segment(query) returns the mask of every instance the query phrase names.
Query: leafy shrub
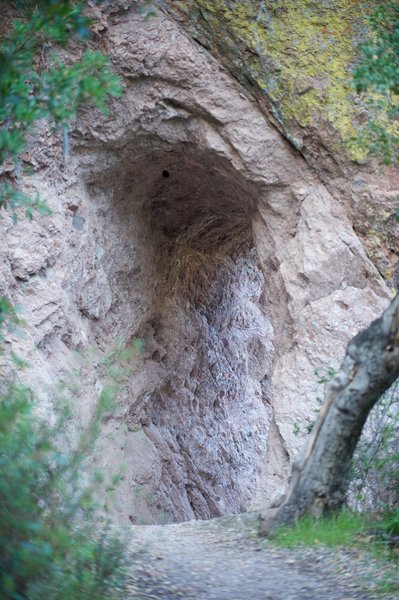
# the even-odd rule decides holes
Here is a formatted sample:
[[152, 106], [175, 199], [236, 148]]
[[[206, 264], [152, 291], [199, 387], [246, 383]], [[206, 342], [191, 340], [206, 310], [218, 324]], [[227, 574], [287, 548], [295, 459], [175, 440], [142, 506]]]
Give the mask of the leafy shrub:
[[[108, 527], [97, 523], [89, 517], [93, 505], [91, 485], [82, 486], [79, 475], [88, 452], [95, 440], [101, 415], [109, 408], [109, 395], [106, 390], [100, 398], [94, 418], [82, 436], [74, 451], [67, 455], [61, 452], [55, 440], [60, 438], [66, 413], [60, 416], [56, 424], [50, 425], [38, 419], [34, 412], [34, 398], [31, 390], [14, 382], [0, 386], [0, 546], [0, 597], [5, 600], [38, 599], [45, 593], [53, 600], [116, 598], [123, 597], [125, 544], [121, 537], [110, 531]], [[3, 321], [12, 309], [3, 305], [1, 309]]]
[[[115, 598], [123, 597], [126, 545], [120, 533], [111, 532], [108, 526], [95, 520], [93, 496], [96, 481], [101, 479], [95, 472], [91, 482], [82, 483], [80, 474], [86, 472], [85, 461], [96, 440], [102, 415], [111, 410], [112, 387], [103, 387], [93, 418], [71, 450], [65, 438], [65, 425], [70, 413], [68, 405], [58, 416], [55, 423], [50, 424], [38, 418], [35, 412], [35, 400], [32, 391], [8, 375], [7, 381], [0, 384], [0, 597], [5, 600], [40, 599], [45, 591], [52, 600]], [[4, 326], [8, 325], [8, 315], [14, 320], [14, 311], [10, 303], [0, 302], [0, 319]], [[20, 368], [26, 363], [15, 357]], [[68, 453], [61, 451], [62, 447], [68, 447]]]
[[[61, 452], [59, 441], [68, 414], [63, 412], [52, 426], [38, 419], [35, 413], [34, 395], [30, 389], [21, 385], [9, 373], [0, 385], [0, 596], [4, 600], [39, 599], [45, 594], [52, 600], [113, 598], [123, 597], [125, 545], [122, 538], [90, 519], [93, 507], [91, 485], [82, 486], [79, 475], [88, 452], [95, 440], [102, 414], [108, 407], [109, 389], [104, 389], [92, 421], [81, 437], [74, 450], [67, 455]], [[0, 185], [0, 207], [9, 208], [15, 221], [20, 208], [31, 219], [34, 207], [44, 214], [49, 212], [44, 201], [37, 197], [30, 198], [21, 191], [18, 184], [22, 171], [22, 155], [37, 121], [42, 118], [62, 130], [65, 152], [68, 140], [68, 129], [81, 102], [91, 102], [105, 112], [107, 96], [121, 94], [119, 79], [110, 72], [107, 58], [99, 53], [85, 49], [75, 61], [62, 52], [72, 38], [83, 42], [90, 35], [90, 22], [83, 13], [83, 3], [72, 0], [18, 0], [13, 6], [15, 16], [0, 43], [0, 165], [14, 170], [14, 183], [3, 181]], [[9, 299], [0, 298], [0, 326], [10, 328], [20, 323]], [[12, 355], [20, 368], [24, 360]]]

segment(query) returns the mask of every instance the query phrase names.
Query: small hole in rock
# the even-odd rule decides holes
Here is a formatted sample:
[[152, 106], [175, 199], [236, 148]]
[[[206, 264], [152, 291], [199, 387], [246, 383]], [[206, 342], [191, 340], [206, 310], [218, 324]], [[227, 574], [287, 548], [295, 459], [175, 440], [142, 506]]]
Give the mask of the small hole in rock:
[[162, 171], [162, 175], [164, 178], [168, 178], [170, 175], [170, 174], [168, 170], [164, 170]]

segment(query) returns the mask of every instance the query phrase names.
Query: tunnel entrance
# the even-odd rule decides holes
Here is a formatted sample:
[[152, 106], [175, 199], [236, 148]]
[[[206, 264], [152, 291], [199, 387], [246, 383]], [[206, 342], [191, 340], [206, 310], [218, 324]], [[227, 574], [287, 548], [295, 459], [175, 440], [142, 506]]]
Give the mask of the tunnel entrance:
[[[148, 140], [142, 152], [135, 150], [135, 160], [126, 148], [119, 163], [101, 176], [101, 188], [93, 180], [89, 185], [98, 217], [106, 220], [103, 230], [105, 252], [103, 262], [113, 299], [105, 318], [110, 337], [122, 336], [126, 341], [137, 336], [144, 341], [144, 351], [131, 381], [124, 419], [130, 431], [141, 436], [131, 460], [131, 489], [146, 489], [133, 500], [139, 513], [162, 514], [165, 521], [178, 521], [194, 518], [204, 519], [247, 510], [254, 496], [266, 449], [268, 428], [271, 420], [270, 387], [272, 360], [272, 329], [267, 313], [263, 278], [252, 239], [251, 220], [256, 200], [255, 190], [235, 170], [229, 161], [213, 152], [201, 150], [193, 144], [181, 144], [171, 148], [148, 151]], [[104, 336], [104, 324], [101, 319], [93, 324], [98, 336]], [[139, 457], [140, 467], [133, 466]]]

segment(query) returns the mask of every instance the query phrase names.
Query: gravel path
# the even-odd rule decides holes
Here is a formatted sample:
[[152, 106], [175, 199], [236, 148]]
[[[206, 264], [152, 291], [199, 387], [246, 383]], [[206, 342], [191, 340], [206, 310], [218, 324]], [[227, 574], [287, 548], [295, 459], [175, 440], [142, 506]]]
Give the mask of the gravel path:
[[[134, 527], [134, 540], [131, 546], [133, 567], [130, 577], [128, 598], [147, 600], [167, 599], [208, 600], [367, 600], [381, 597], [365, 591], [378, 572], [375, 562], [358, 551], [338, 550], [323, 548], [279, 549], [256, 536], [256, 516], [248, 516], [160, 526]], [[387, 595], [383, 598], [395, 598]]]

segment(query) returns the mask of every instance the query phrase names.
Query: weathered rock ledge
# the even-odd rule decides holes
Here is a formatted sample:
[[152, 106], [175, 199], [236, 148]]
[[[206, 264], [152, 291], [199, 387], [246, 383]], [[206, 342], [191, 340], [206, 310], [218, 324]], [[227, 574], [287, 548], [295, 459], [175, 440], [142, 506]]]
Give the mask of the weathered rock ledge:
[[[144, 20], [135, 3], [117, 3], [101, 17], [103, 25], [94, 43], [105, 49], [124, 82], [124, 96], [112, 102], [108, 117], [91, 110], [82, 110], [72, 134], [72, 159], [63, 166], [56, 137], [41, 129], [30, 159], [34, 173], [23, 182], [27, 190], [42, 192], [54, 214], [13, 226], [4, 216], [0, 224], [5, 241], [0, 250], [0, 290], [20, 306], [27, 321], [24, 338], [10, 335], [9, 344], [30, 359], [31, 369], [24, 376], [38, 389], [41, 411], [50, 411], [54, 405], [54, 386], [63, 379], [74, 406], [73, 425], [88, 422], [97, 396], [109, 374], [103, 364], [116, 343], [129, 344], [137, 337], [144, 341], [143, 351], [130, 365], [134, 372], [125, 378], [116, 413], [105, 421], [93, 463], [112, 473], [122, 466], [123, 477], [114, 494], [118, 501], [109, 508], [122, 521], [153, 522], [215, 517], [266, 504], [283, 491], [289, 466], [302, 441], [301, 434], [318, 403], [314, 369], [335, 365], [348, 339], [380, 313], [391, 294], [353, 229], [351, 205], [333, 195], [301, 154], [278, 132], [256, 100], [208, 51], [188, 36], [179, 24], [159, 8], [157, 16]], [[79, 366], [83, 376], [72, 375]], [[76, 352], [88, 358], [82, 363]]]

